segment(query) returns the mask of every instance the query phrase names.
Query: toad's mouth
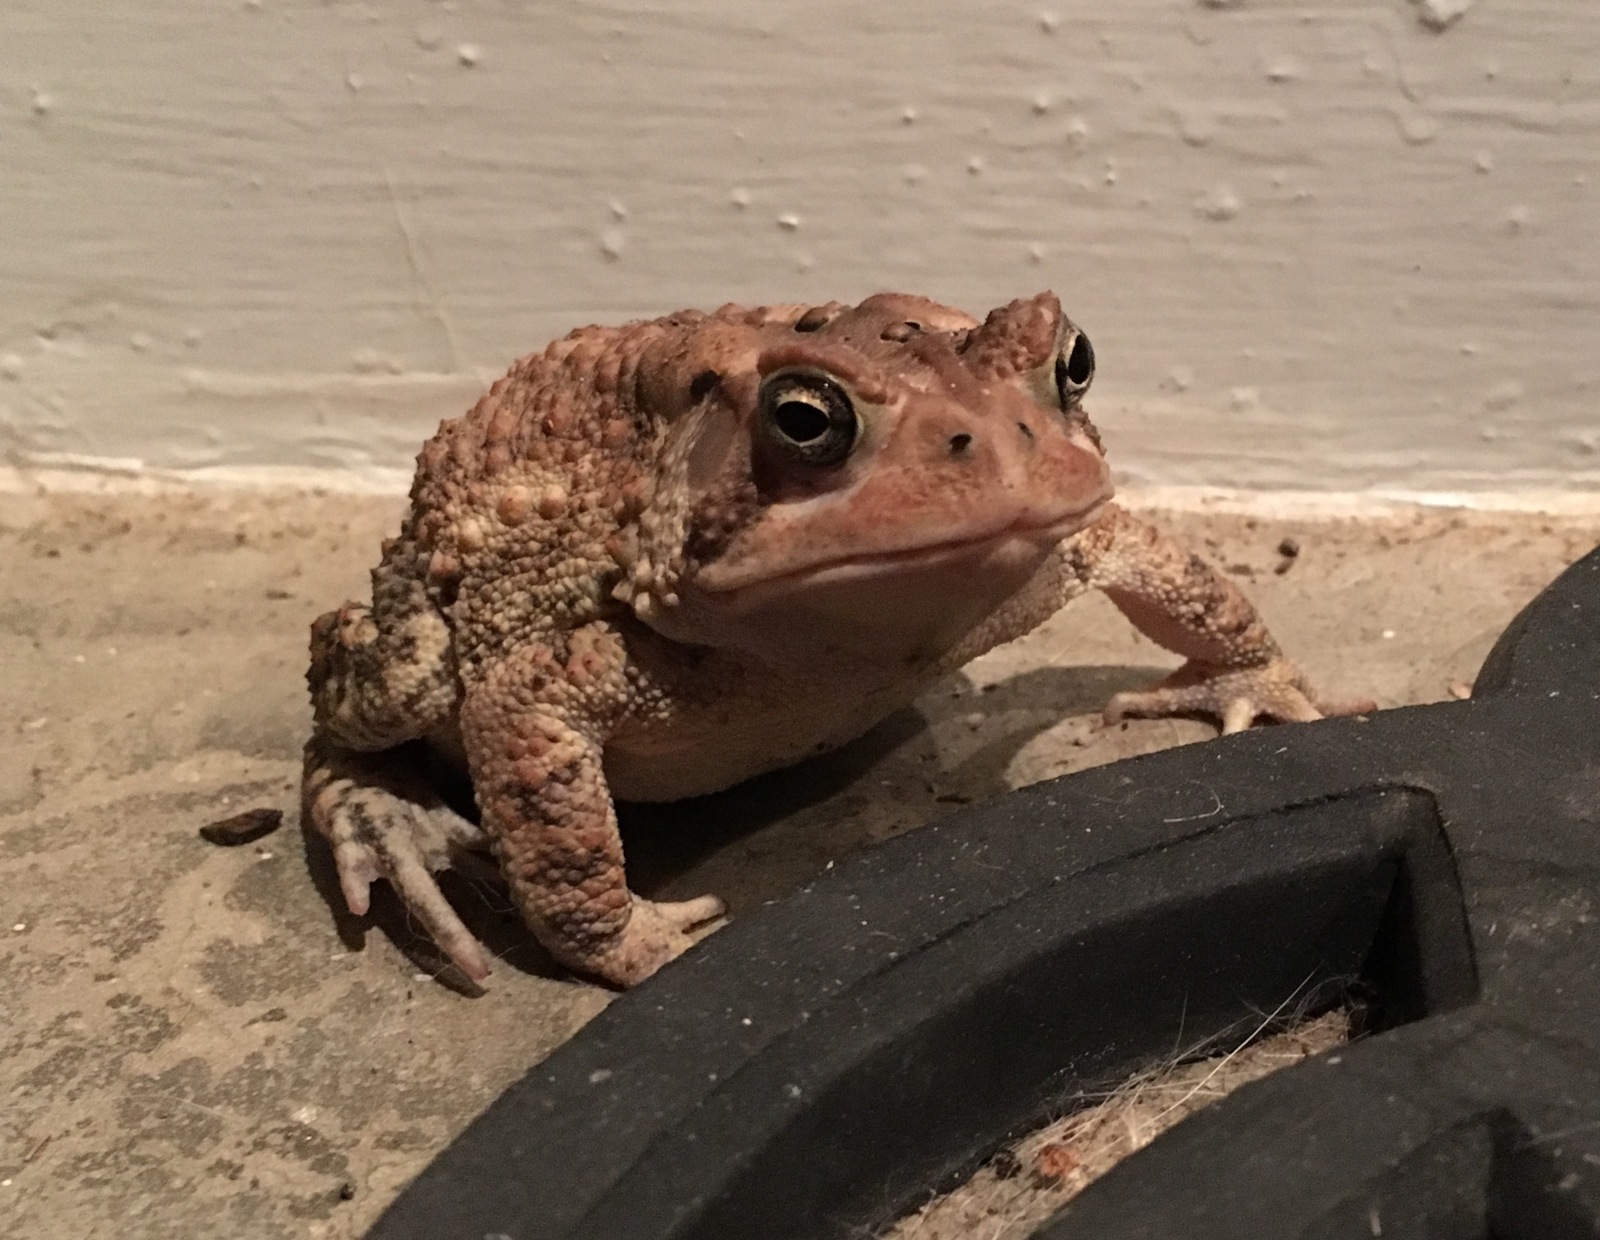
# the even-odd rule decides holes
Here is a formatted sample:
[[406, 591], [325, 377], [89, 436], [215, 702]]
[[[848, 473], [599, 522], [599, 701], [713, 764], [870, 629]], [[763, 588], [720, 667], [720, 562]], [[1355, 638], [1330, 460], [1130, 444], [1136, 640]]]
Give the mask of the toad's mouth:
[[1096, 522], [1109, 500], [1098, 499], [1090, 505], [1047, 520], [1016, 518], [1007, 524], [966, 537], [821, 560], [782, 573], [754, 579], [709, 580], [702, 576], [694, 582], [700, 590], [730, 601], [755, 601], [776, 592], [790, 592], [798, 588], [840, 585], [917, 572], [932, 571], [964, 559], [979, 558], [1002, 551], [1009, 543], [1031, 548], [1042, 556], [1057, 543]]

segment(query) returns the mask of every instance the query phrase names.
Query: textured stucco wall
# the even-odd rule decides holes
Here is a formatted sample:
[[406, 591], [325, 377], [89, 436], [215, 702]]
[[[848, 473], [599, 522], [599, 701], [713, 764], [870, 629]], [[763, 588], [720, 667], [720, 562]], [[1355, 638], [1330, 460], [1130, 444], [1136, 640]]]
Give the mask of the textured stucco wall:
[[370, 481], [403, 467], [440, 416], [458, 412], [509, 359], [573, 325], [733, 300], [854, 297], [885, 286], [928, 292], [976, 309], [1050, 285], [1096, 341], [1102, 367], [1094, 403], [1125, 476], [1139, 482], [1315, 488], [1600, 487], [1600, 7], [1592, 0], [1155, 0], [862, 4], [857, 0], [618, 0], [608, 3], [500, 0], [8, 0], [0, 9], [0, 457], [15, 462], [114, 458], [184, 469], [339, 469]]

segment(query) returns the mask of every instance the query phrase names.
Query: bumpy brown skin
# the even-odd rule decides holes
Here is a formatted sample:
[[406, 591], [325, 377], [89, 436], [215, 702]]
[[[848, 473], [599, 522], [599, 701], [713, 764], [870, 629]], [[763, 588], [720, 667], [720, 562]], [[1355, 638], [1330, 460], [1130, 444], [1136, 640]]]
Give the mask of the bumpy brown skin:
[[[528, 925], [559, 962], [622, 986], [638, 982], [690, 945], [690, 930], [723, 912], [715, 897], [656, 905], [627, 890], [612, 796], [664, 800], [710, 791], [853, 738], [971, 657], [1030, 630], [1082, 591], [1103, 589], [1139, 628], [1189, 661], [1160, 687], [1114, 698], [1108, 715], [1213, 712], [1233, 731], [1261, 716], [1295, 721], [1371, 703], [1319, 703], [1232, 583], [1114, 505], [1098, 440], [1079, 403], [1086, 373], [1061, 386], [1078, 334], [1050, 293], [995, 310], [984, 323], [925, 299], [884, 294], [855, 306], [728, 308], [611, 328], [586, 328], [517, 363], [464, 418], [444, 423], [421, 452], [407, 520], [374, 571], [371, 606], [350, 603], [314, 622], [309, 683], [317, 722], [305, 756], [307, 820], [332, 843], [347, 904], [364, 914], [372, 880], [387, 878], [447, 955], [475, 981], [490, 971], [484, 951], [441, 895], [431, 875], [467, 851], [492, 849]], [[772, 430], [775, 384], [825, 378], [849, 398], [854, 437], [844, 458], [817, 465]], [[466, 760], [482, 824], [462, 818], [390, 750], [417, 739]]]

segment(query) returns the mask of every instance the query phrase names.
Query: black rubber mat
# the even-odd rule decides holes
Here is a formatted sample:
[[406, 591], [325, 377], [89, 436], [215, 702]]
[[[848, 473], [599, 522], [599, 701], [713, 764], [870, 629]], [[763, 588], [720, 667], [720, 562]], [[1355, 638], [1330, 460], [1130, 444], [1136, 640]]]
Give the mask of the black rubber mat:
[[1567, 571], [1511, 625], [1485, 664], [1471, 699], [1239, 735], [1097, 768], [1011, 793], [895, 839], [730, 926], [614, 1004], [486, 1111], [400, 1197], [369, 1234], [375, 1240], [771, 1240], [869, 1235], [1077, 1096], [1311, 996], [1363, 995], [1375, 1034], [1242, 1089], [1123, 1163], [1046, 1225], [1048, 1240], [1394, 1237], [1544, 1240], [1600, 1236], [1600, 550]]

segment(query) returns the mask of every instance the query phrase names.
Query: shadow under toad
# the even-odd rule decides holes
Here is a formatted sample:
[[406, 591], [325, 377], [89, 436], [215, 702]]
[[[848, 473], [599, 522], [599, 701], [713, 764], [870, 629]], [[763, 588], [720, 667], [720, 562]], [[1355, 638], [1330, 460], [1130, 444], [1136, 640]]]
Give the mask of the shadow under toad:
[[[687, 898], [707, 889], [724, 898], [735, 915], [782, 896], [860, 848], [1012, 787], [1008, 774], [1015, 756], [1039, 735], [1069, 719], [1087, 717], [1089, 737], [1076, 762], [1084, 766], [1171, 743], [1169, 723], [1143, 721], [1104, 730], [1098, 716], [1106, 701], [1118, 691], [1148, 686], [1166, 673], [1161, 668], [1095, 666], [1033, 669], [978, 691], [963, 676], [944, 682], [849, 745], [791, 767], [753, 778], [724, 792], [672, 803], [619, 805], [631, 886], [642, 894], [658, 898]], [[988, 721], [978, 743], [953, 754], [938, 738], [975, 714]], [[1117, 737], [1132, 728], [1142, 743], [1131, 746]]]

